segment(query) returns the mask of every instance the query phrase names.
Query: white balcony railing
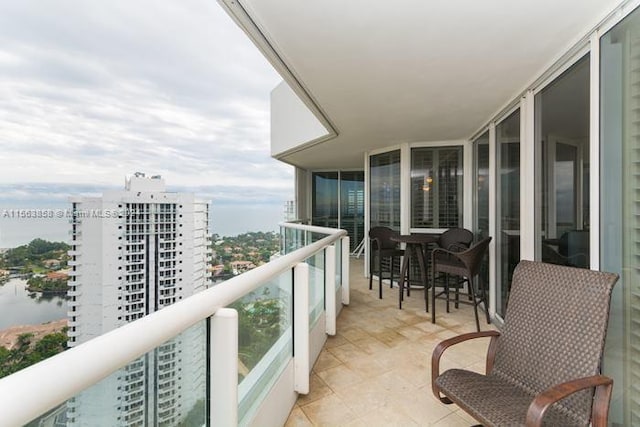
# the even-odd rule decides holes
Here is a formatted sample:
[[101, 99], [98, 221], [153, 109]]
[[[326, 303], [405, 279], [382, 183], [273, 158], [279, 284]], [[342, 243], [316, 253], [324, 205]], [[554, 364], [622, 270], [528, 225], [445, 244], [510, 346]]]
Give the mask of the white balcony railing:
[[[296, 234], [308, 233], [310, 243], [281, 256], [266, 264], [82, 344], [0, 380], [0, 399], [3, 408], [0, 420], [1, 425], [20, 425], [25, 424], [67, 403], [66, 409], [71, 421], [90, 424], [92, 420], [78, 420], [76, 408], [83, 403], [75, 397], [81, 394], [91, 395], [90, 388], [108, 377], [123, 375], [121, 369], [159, 347], [166, 348], [168, 340], [180, 341], [193, 332], [192, 326], [210, 321], [209, 341], [202, 345], [208, 348], [210, 372], [209, 394], [205, 396], [210, 405], [205, 412], [212, 425], [249, 425], [269, 420], [268, 425], [283, 425], [298, 393], [309, 393], [309, 372], [328, 335], [335, 334], [335, 318], [343, 304], [348, 304], [349, 241], [345, 231], [292, 224], [281, 224], [284, 236], [293, 228]], [[238, 311], [226, 307], [240, 301], [254, 302], [259, 289], [266, 295], [274, 282], [289, 301], [286, 315], [288, 320], [278, 338], [238, 381], [239, 360], [238, 351]]]

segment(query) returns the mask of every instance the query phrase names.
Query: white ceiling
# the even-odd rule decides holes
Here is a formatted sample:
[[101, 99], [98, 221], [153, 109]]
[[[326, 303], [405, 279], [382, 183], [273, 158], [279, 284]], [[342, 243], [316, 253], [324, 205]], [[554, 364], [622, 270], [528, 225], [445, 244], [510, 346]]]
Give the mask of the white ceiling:
[[240, 0], [241, 4], [280, 58], [337, 132], [337, 137], [282, 159], [305, 168], [361, 168], [365, 151], [405, 142], [467, 139], [544, 72], [548, 67], [599, 23], [621, 0], [398, 0], [394, 1], [364, 0]]

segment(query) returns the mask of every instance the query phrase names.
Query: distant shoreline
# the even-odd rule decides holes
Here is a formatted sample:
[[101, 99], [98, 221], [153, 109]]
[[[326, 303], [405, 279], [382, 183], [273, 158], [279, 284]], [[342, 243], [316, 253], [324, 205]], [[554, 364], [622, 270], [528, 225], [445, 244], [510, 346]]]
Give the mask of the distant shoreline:
[[36, 325], [20, 325], [12, 326], [3, 330], [0, 330], [0, 346], [4, 347], [10, 350], [15, 346], [18, 336], [27, 333], [32, 333], [36, 339], [41, 339], [44, 335], [62, 331], [67, 325], [67, 318]]

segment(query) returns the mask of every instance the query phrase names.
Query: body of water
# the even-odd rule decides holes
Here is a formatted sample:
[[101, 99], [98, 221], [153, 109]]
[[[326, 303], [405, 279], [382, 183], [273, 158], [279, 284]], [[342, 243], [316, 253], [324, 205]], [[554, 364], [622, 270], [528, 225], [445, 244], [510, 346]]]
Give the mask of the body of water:
[[30, 293], [25, 289], [26, 285], [26, 280], [14, 278], [0, 286], [0, 330], [13, 326], [20, 325], [24, 325], [39, 324], [62, 319], [67, 317], [67, 303], [63, 296], [44, 296], [39, 293]]

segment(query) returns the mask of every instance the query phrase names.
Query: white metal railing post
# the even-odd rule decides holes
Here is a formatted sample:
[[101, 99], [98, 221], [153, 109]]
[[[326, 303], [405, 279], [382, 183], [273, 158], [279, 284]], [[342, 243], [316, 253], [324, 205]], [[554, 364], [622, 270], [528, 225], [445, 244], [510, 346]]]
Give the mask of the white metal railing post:
[[293, 281], [294, 309], [293, 318], [294, 324], [294, 387], [295, 391], [301, 394], [309, 394], [310, 356], [310, 339], [309, 341], [310, 327], [309, 290], [309, 268], [308, 264], [301, 262], [294, 267], [294, 283]]
[[342, 304], [349, 305], [350, 301], [350, 238], [347, 236], [341, 239], [342, 245], [342, 259], [341, 266], [342, 288]]
[[332, 336], [336, 334], [336, 250], [335, 245], [328, 245], [325, 250], [325, 295], [326, 333]]
[[227, 308], [220, 308], [211, 319], [210, 354], [210, 367], [211, 371], [210, 388], [211, 392], [210, 401], [210, 409], [211, 425], [217, 427], [235, 427], [238, 423], [238, 314], [236, 310]]

